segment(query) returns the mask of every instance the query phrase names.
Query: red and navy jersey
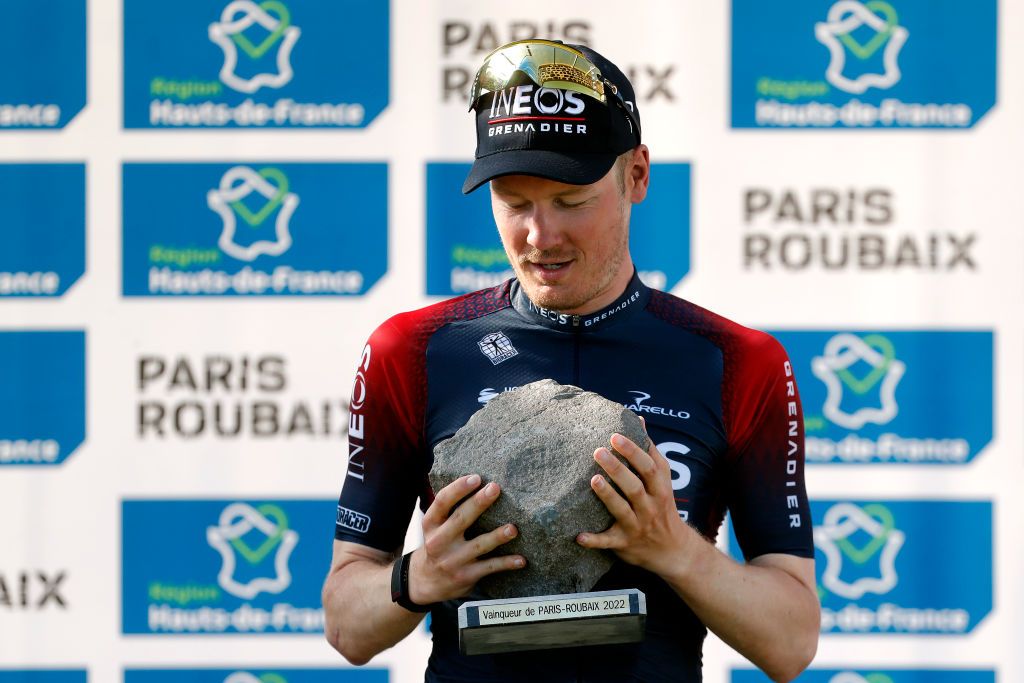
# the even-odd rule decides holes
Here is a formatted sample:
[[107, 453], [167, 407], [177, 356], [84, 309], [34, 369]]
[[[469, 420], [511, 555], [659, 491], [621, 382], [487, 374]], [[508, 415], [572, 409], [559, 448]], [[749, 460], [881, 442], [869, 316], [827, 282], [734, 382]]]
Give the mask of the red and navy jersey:
[[[606, 309], [587, 315], [568, 315], [536, 306], [515, 281], [393, 317], [375, 330], [363, 352], [352, 391], [348, 468], [339, 503], [335, 538], [392, 552], [403, 543], [417, 497], [424, 511], [434, 498], [427, 479], [435, 444], [453, 435], [483, 404], [498, 394], [546, 377], [595, 392], [644, 416], [649, 435], [670, 464], [678, 515], [710, 540], [715, 538], [727, 510], [744, 556], [748, 559], [771, 552], [813, 558], [812, 530], [804, 484], [803, 419], [792, 369], [782, 346], [769, 335], [739, 325], [677, 297], [646, 287], [635, 275], [621, 297]], [[619, 561], [593, 590], [635, 586], [647, 593], [647, 638], [637, 644], [464, 658], [458, 652], [455, 601], [433, 611], [434, 650], [428, 668], [427, 681], [563, 680], [567, 681], [700, 680], [701, 645], [707, 631], [681, 599], [657, 576]]]

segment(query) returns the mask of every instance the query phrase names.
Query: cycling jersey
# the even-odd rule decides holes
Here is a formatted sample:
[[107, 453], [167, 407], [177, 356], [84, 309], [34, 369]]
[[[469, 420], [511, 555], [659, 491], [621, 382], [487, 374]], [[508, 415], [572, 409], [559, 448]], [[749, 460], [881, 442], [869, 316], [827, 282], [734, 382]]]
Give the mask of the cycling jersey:
[[[621, 297], [605, 309], [586, 315], [568, 315], [534, 305], [516, 280], [389, 319], [374, 332], [363, 352], [353, 388], [349, 434], [349, 464], [338, 508], [335, 538], [391, 552], [402, 544], [417, 497], [424, 511], [434, 498], [427, 479], [435, 444], [453, 435], [475, 411], [497, 394], [546, 377], [595, 392], [644, 416], [649, 436], [670, 463], [678, 515], [708, 539], [714, 539], [728, 509], [741, 552], [748, 559], [771, 552], [811, 558], [814, 554], [803, 474], [803, 419], [792, 369], [783, 348], [771, 336], [741, 326], [677, 297], [646, 287], [635, 274]], [[537, 651], [502, 655], [463, 656], [458, 652], [456, 600], [432, 610], [433, 651], [427, 669], [426, 681], [699, 681], [705, 626], [663, 580], [646, 571], [618, 560], [593, 590], [634, 587], [646, 592], [648, 611], [645, 640], [635, 644]]]

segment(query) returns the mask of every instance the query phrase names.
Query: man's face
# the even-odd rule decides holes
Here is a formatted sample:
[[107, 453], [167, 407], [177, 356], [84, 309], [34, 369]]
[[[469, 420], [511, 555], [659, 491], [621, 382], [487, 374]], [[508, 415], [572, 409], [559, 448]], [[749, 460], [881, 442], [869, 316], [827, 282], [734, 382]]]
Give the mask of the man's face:
[[[615, 165], [601, 180], [589, 185], [571, 185], [531, 176], [520, 175], [499, 177], [491, 181], [492, 210], [504, 248], [521, 284], [532, 301], [539, 306], [568, 313], [586, 313], [612, 302], [626, 285], [632, 274], [632, 265], [628, 249], [628, 232], [630, 209], [637, 191], [635, 179], [626, 174], [625, 190], [621, 189]], [[641, 196], [647, 190], [645, 175]]]

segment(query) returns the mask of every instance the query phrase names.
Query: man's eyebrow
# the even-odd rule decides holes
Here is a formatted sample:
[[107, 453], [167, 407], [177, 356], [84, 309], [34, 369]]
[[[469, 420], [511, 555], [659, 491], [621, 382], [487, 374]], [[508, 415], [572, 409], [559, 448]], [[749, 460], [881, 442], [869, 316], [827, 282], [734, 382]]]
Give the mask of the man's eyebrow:
[[495, 180], [491, 180], [491, 186], [492, 190], [498, 194], [508, 197], [520, 197], [520, 195], [509, 188], [505, 187], [500, 183]]
[[[510, 188], [504, 186], [500, 183], [496, 182], [496, 180], [492, 180], [491, 183], [492, 190], [496, 193], [504, 197], [522, 198], [524, 196]], [[561, 191], [553, 193], [547, 196], [555, 198], [576, 195], [587, 192], [588, 186], [573, 186]]]
[[562, 197], [572, 195], [576, 195], [586, 193], [588, 186], [574, 186], [562, 191], [553, 194], [552, 197]]

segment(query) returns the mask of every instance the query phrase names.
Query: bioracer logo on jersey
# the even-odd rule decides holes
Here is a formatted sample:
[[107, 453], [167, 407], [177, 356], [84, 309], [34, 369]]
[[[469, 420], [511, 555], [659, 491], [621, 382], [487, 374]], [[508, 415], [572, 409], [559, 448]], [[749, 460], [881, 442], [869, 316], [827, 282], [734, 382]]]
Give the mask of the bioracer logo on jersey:
[[993, 403], [994, 339], [991, 331], [801, 331], [772, 332], [790, 354], [803, 405], [806, 431], [805, 457], [808, 463], [861, 464], [963, 464], [975, 458], [992, 440], [994, 412]]
[[737, 128], [841, 128], [960, 129], [972, 127], [996, 104], [997, 43], [996, 34], [996, 0], [979, 0], [966, 5], [948, 0], [816, 0], [794, 3], [767, 3], [756, 0], [732, 0], [732, 127]]
[[123, 293], [127, 296], [332, 296], [365, 294], [387, 270], [387, 165], [380, 163], [329, 163], [161, 164], [129, 163], [123, 167]]
[[338, 505], [337, 512], [337, 519], [336, 523], [338, 527], [342, 527], [360, 533], [366, 533], [370, 526], [371, 518], [367, 515], [355, 511]]
[[[427, 164], [427, 204], [426, 289], [428, 295], [451, 296], [497, 285], [515, 275], [495, 231], [481, 230], [481, 226], [494, 226], [489, 193], [483, 190], [467, 195], [462, 195], [461, 186], [472, 164], [432, 162]], [[633, 207], [631, 219], [632, 233], [644, 235], [630, 244], [631, 253], [644, 283], [657, 289], [668, 290], [676, 286], [690, 270], [690, 165], [685, 163], [652, 163], [652, 172], [657, 180], [651, 184], [645, 201]]]
[[136, 0], [126, 0], [124, 8], [124, 119], [126, 128], [361, 128], [370, 124], [389, 103], [389, 3], [309, 2], [290, 0], [179, 0], [172, 5]]

